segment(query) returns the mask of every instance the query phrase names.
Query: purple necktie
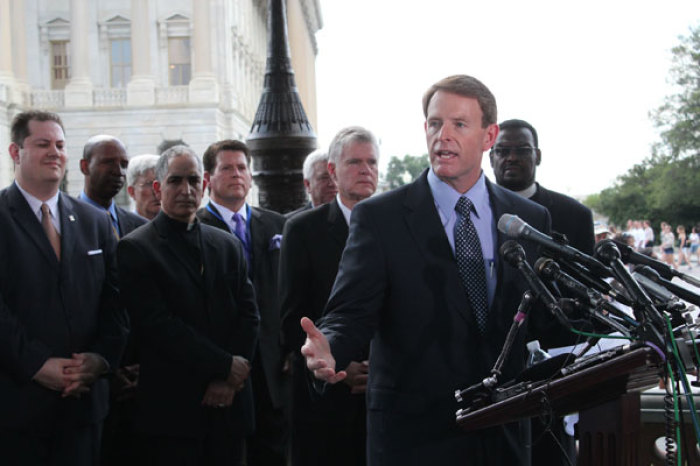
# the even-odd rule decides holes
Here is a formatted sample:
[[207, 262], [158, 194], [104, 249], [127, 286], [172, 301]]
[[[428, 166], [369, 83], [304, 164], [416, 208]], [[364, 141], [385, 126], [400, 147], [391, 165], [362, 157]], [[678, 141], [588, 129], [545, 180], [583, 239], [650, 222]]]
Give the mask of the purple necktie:
[[235, 234], [241, 242], [243, 246], [247, 263], [250, 265], [250, 254], [249, 247], [246, 234], [246, 223], [244, 218], [237, 211], [233, 216], [233, 220], [235, 224], [235, 228], [234, 232]]

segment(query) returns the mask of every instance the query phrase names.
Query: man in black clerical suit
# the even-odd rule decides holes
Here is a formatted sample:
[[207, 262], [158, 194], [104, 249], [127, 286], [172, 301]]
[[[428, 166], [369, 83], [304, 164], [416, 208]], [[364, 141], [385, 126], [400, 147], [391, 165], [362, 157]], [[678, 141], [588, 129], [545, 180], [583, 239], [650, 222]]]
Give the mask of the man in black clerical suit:
[[118, 237], [124, 236], [145, 223], [145, 219], [116, 205], [114, 198], [123, 187], [125, 183], [127, 169], [129, 161], [125, 146], [119, 139], [108, 135], [98, 135], [90, 138], [85, 145], [83, 151], [83, 156], [80, 162], [80, 169], [84, 176], [84, 188], [78, 198], [82, 200], [104, 210], [108, 213], [113, 225], [115, 233]]
[[328, 154], [325, 150], [317, 149], [309, 154], [305, 159], [302, 167], [303, 175], [303, 182], [310, 200], [302, 207], [284, 215], [289, 218], [297, 214], [331, 202], [335, 197], [337, 193], [337, 188], [328, 170]]
[[[552, 218], [552, 230], [565, 235], [570, 245], [589, 255], [593, 254], [595, 239], [592, 211], [573, 198], [545, 188], [535, 181], [537, 167], [541, 162], [541, 152], [538, 142], [538, 134], [534, 127], [524, 120], [512, 119], [500, 123], [498, 136], [490, 154], [490, 161], [498, 184], [547, 208]], [[561, 418], [553, 418], [546, 427], [539, 418], [533, 420], [533, 439], [532, 454], [533, 464], [563, 465], [576, 463], [575, 439], [566, 433]], [[553, 431], [550, 436], [547, 430]]]
[[115, 255], [116, 241], [108, 217], [103, 213], [58, 191], [65, 172], [67, 157], [62, 123], [57, 114], [31, 111], [18, 114], [12, 122], [10, 151], [15, 167], [15, 183], [0, 192], [0, 414], [0, 456], [4, 465], [92, 465], [99, 461], [101, 424], [108, 411], [108, 382], [102, 375], [117, 367], [128, 333], [127, 317], [118, 302]]
[[571, 197], [546, 189], [536, 182], [536, 170], [541, 162], [541, 149], [539, 148], [537, 130], [525, 120], [511, 119], [500, 123], [498, 137], [490, 153], [490, 161], [498, 185], [508, 189], [547, 208], [550, 213], [552, 221], [552, 230], [565, 235], [572, 246], [587, 254], [592, 254], [594, 245], [594, 230], [591, 210]]
[[143, 465], [231, 465], [240, 462], [243, 436], [252, 426], [252, 420], [245, 415], [250, 412], [252, 400], [248, 382], [249, 362], [253, 358], [258, 332], [259, 318], [241, 244], [229, 235], [198, 221], [195, 214], [201, 200], [205, 183], [201, 161], [192, 150], [184, 146], [175, 146], [163, 153], [156, 168], [155, 190], [163, 209], [153, 221], [120, 240], [118, 248], [119, 276], [122, 287], [122, 297], [132, 321], [140, 356], [136, 425], [144, 440]]
[[[455, 413], [460, 406], [455, 400], [454, 391], [474, 384], [486, 378], [498, 357], [526, 285], [518, 272], [496, 254], [506, 237], [495, 229], [498, 220], [503, 213], [517, 214], [536, 229], [549, 232], [549, 215], [545, 209], [487, 181], [481, 169], [482, 156], [494, 143], [498, 133], [495, 98], [481, 82], [465, 75], [447, 77], [432, 86], [424, 96], [425, 130], [431, 165], [415, 182], [359, 203], [353, 211], [349, 235], [332, 293], [318, 329], [307, 317], [301, 320], [308, 337], [301, 350], [316, 378], [335, 384], [347, 376], [345, 369], [356, 353], [371, 341], [367, 392], [368, 464], [510, 465], [529, 464], [527, 444], [528, 421], [465, 433], [456, 424]], [[532, 310], [526, 326], [519, 331], [512, 351], [502, 370], [502, 381], [513, 377], [524, 367], [526, 329], [546, 338], [552, 317]], [[536, 246], [522, 242], [529, 262], [536, 259]]]
[[333, 387], [320, 397], [311, 395], [304, 359], [298, 351], [304, 340], [304, 334], [298, 323], [303, 315], [315, 320], [320, 318], [331, 291], [348, 234], [348, 223], [352, 210], [358, 202], [373, 195], [377, 187], [379, 149], [376, 138], [364, 128], [350, 127], [340, 131], [330, 144], [328, 170], [338, 189], [336, 198], [324, 205], [291, 218], [285, 227], [280, 263], [280, 290], [283, 318], [283, 337], [285, 353], [292, 355], [293, 366], [292, 435], [292, 466], [341, 465], [365, 465], [365, 390], [368, 368], [366, 347], [358, 351], [348, 369], [352, 374], [344, 383]]
[[279, 339], [280, 321], [277, 287], [277, 281], [280, 241], [285, 217], [275, 212], [246, 204], [246, 199], [252, 184], [249, 149], [243, 142], [235, 140], [223, 140], [209, 146], [203, 155], [204, 175], [210, 190], [210, 202], [197, 213], [202, 222], [232, 234], [242, 243], [249, 266], [249, 275], [254, 287], [261, 320], [261, 330], [251, 375], [255, 406], [255, 431], [247, 439], [246, 446], [248, 465], [286, 465], [288, 446], [288, 428], [285, 408], [288, 403], [287, 377], [283, 372], [283, 362]]

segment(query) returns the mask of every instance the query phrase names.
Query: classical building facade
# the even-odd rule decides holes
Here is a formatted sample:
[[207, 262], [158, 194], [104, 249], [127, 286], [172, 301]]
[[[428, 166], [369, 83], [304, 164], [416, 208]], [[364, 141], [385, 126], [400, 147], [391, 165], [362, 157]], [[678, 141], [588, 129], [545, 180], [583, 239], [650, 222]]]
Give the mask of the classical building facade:
[[[45, 109], [59, 113], [64, 121], [69, 156], [67, 191], [75, 196], [83, 186], [79, 163], [85, 141], [92, 135], [106, 133], [124, 140], [130, 154], [155, 153], [160, 145], [171, 141], [185, 141], [200, 155], [211, 142], [225, 138], [245, 138], [251, 126], [261, 92], [266, 60], [267, 26], [266, 0], [0, 0], [0, 149], [0, 188], [8, 185], [13, 179], [12, 161], [5, 151], [9, 144], [9, 126], [14, 115], [26, 109]], [[322, 27], [319, 0], [287, 0], [289, 38], [293, 65], [301, 98], [312, 126], [316, 124], [315, 66], [316, 48], [315, 33]]]

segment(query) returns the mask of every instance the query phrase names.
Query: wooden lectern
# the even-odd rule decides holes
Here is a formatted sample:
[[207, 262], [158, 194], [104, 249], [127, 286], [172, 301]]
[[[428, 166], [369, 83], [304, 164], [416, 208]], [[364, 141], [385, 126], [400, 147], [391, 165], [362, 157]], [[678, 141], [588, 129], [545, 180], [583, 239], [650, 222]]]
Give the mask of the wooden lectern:
[[637, 465], [639, 429], [639, 392], [658, 384], [660, 369], [660, 356], [648, 346], [630, 350], [618, 349], [614, 356], [607, 358], [596, 356], [600, 361], [549, 381], [528, 384], [520, 393], [509, 396], [494, 394], [494, 403], [473, 411], [462, 410], [457, 413], [457, 423], [466, 430], [476, 430], [537, 416], [544, 410], [560, 417], [579, 410], [580, 414], [579, 431], [579, 465], [589, 466], [608, 466]]

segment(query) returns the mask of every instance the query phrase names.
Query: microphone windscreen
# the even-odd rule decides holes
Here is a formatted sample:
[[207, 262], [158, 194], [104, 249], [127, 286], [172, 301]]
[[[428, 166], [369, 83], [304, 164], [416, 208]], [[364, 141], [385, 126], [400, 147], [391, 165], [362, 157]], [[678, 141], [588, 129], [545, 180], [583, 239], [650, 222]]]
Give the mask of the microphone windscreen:
[[497, 227], [500, 232], [510, 237], [518, 237], [522, 229], [525, 224], [518, 216], [506, 213], [501, 216], [498, 222]]

